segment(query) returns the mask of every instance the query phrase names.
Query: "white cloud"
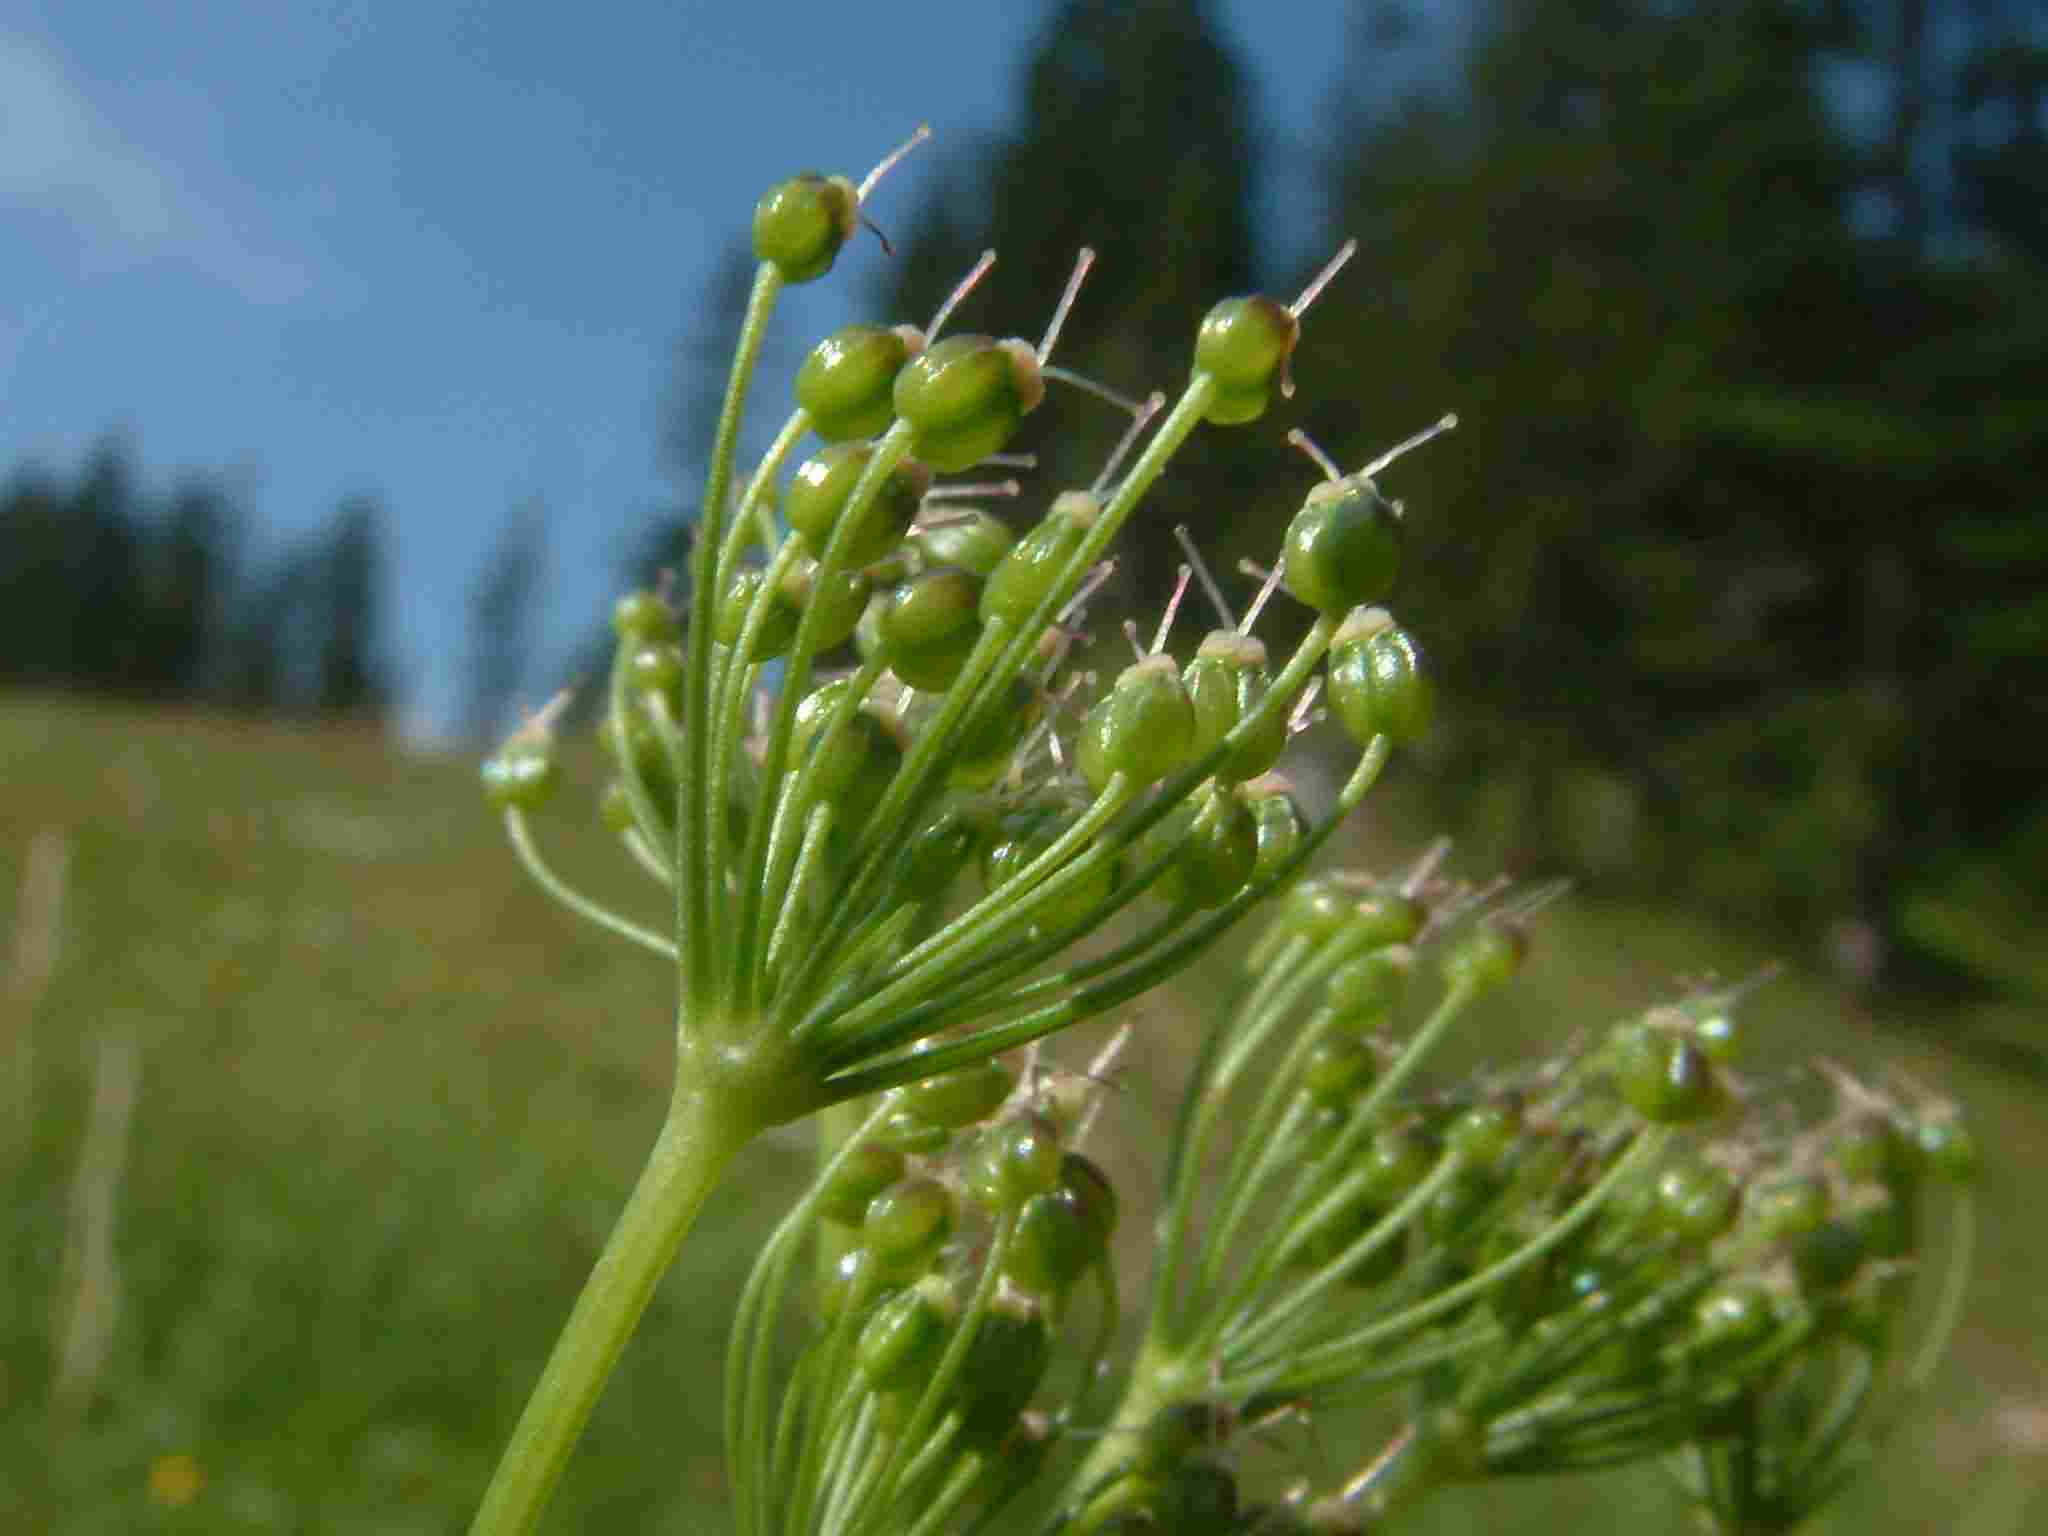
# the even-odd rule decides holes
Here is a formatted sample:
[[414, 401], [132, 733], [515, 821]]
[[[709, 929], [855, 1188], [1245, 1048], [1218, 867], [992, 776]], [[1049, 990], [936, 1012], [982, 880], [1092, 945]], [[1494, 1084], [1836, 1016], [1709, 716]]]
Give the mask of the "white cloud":
[[261, 303], [285, 302], [303, 295], [313, 280], [300, 266], [252, 246], [226, 215], [190, 190], [184, 168], [127, 140], [47, 50], [21, 35], [0, 32], [0, 209], [13, 208], [61, 217], [91, 254], [95, 266], [116, 267], [162, 256], [181, 261], [236, 289], [244, 298]]

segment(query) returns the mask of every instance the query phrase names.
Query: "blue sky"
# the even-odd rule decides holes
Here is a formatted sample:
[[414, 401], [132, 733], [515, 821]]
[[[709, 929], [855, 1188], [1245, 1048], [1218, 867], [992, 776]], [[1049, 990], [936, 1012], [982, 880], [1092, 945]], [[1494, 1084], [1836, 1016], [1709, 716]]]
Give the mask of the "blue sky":
[[[922, 120], [955, 145], [1008, 126], [1022, 60], [1045, 14], [1040, 6], [904, 0], [886, 7], [629, 1], [580, 7], [428, 0], [0, 0], [0, 472], [33, 462], [66, 474], [109, 432], [123, 435], [156, 491], [193, 469], [226, 474], [267, 557], [317, 526], [346, 494], [375, 493], [387, 507], [391, 602], [386, 640], [410, 728], [426, 732], [459, 698], [467, 592], [510, 507], [534, 499], [546, 507], [552, 565], [542, 642], [553, 659], [603, 611], [621, 550], [657, 507], [675, 502], [659, 444], [672, 353], [714, 257], [767, 183], [801, 168], [860, 174]], [[1252, 69], [1270, 142], [1272, 254], [1290, 259], [1315, 226], [1306, 191], [1316, 124], [1340, 86], [1347, 25], [1342, 0], [1218, 0], [1218, 16]], [[798, 341], [854, 316], [876, 248], [864, 241], [855, 260], [784, 308], [781, 322]], [[871, 204], [880, 223], [915, 206], [924, 171], [915, 155]]]

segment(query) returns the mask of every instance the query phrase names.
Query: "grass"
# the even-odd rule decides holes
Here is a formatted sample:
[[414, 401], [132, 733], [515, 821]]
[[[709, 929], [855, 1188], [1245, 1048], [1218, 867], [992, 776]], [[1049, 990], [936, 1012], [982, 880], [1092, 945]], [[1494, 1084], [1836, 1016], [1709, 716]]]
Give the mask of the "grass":
[[[576, 924], [526, 884], [476, 796], [472, 763], [407, 757], [371, 735], [149, 713], [40, 697], [0, 698], [0, 968], [38, 920], [30, 847], [62, 850], [66, 879], [46, 985], [0, 977], [0, 1174], [11, 1186], [0, 1220], [0, 1529], [53, 1532], [451, 1532], [463, 1529], [492, 1459], [651, 1139], [664, 1100], [670, 983], [658, 963]], [[1765, 1056], [1788, 1061], [1815, 1052], [1904, 1068], [1962, 1098], [1989, 1155], [1980, 1273], [1968, 1323], [1940, 1384], [1833, 1529], [2005, 1536], [2048, 1521], [2048, 1225], [2030, 1199], [2032, 1171], [2048, 1164], [2048, 1108], [2036, 1083], [1945, 1049], [1938, 1018], [1897, 1029], [1795, 975], [1752, 1010]], [[608, 1393], [557, 1502], [550, 1529], [689, 1532], [722, 1529], [716, 1382], [728, 1306], [768, 1220], [805, 1171], [807, 1137], [759, 1146], [704, 1220]], [[1466, 1035], [1465, 1050], [1494, 1055], [1641, 1007], [1683, 972], [1741, 973], [1764, 957], [1745, 940], [1630, 909], [1575, 901], [1548, 914], [1525, 983]], [[1656, 1479], [1637, 1475], [1446, 1497], [1429, 1529], [1601, 1532], [1679, 1528]], [[575, 758], [564, 809], [543, 819], [563, 866], [588, 884], [659, 910], [583, 816]], [[1203, 1003], [1147, 1002], [1133, 1081], [1169, 1087]], [[1275, 1478], [1353, 1461], [1352, 1427], [1337, 1416], [1254, 1457]], [[1135, 1180], [1159, 1105], [1133, 1093], [1112, 1109], [1118, 1154]], [[118, 1112], [121, 1060], [135, 1065], [133, 1110]], [[58, 1386], [57, 1355], [68, 1338], [71, 1386]]]

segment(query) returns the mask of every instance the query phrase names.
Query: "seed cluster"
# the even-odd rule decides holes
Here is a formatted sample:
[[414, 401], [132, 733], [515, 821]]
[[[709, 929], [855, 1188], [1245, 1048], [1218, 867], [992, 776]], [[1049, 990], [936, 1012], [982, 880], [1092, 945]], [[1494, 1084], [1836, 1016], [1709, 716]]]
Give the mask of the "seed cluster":
[[[953, 302], [928, 327], [849, 325], [817, 343], [796, 374], [796, 408], [744, 484], [718, 474], [697, 528], [687, 604], [645, 591], [621, 599], [602, 739], [616, 771], [599, 807], [637, 864], [675, 892], [674, 933], [651, 931], [572, 892], [543, 860], [528, 816], [555, 788], [551, 719], [529, 725], [485, 767], [486, 789], [536, 876], [586, 916], [681, 962], [686, 1033], [695, 1019], [794, 1047], [790, 1115], [985, 1058], [1128, 1000], [1189, 962], [1252, 907], [1280, 891], [1365, 793], [1393, 746], [1426, 728], [1430, 695], [1413, 640], [1378, 607], [1399, 571], [1400, 520], [1369, 478], [1326, 469], [1276, 550], [1274, 576], [1240, 623], [1224, 617], [1184, 664], [1171, 654], [1171, 609], [1151, 644], [1103, 686], [1075, 664], [1087, 597], [1106, 573], [1106, 551], [1183, 442], [1202, 422], [1251, 422], [1281, 393], [1306, 306], [1329, 273], [1291, 306], [1263, 297], [1222, 302], [1198, 326], [1190, 381], [1171, 410], [1076, 381], [1131, 412], [1131, 430], [1091, 487], [1062, 490], [1019, 532], [973, 493], [1015, 488], [944, 481], [996, 457], [1064, 373], [1048, 361], [1072, 287], [1042, 342], [939, 334]], [[799, 177], [763, 198], [753, 226], [761, 267], [747, 337], [782, 285], [821, 276], [857, 222], [860, 190], [840, 178]], [[1363, 752], [1329, 816], [1313, 825], [1276, 765], [1322, 689]], [[1278, 589], [1315, 611], [1309, 634], [1277, 669], [1252, 627]], [[1081, 964], [1070, 953], [1126, 911], [1143, 919], [1134, 938]], [[911, 1048], [945, 1033], [929, 1060]]]
[[[740, 1304], [726, 1376], [728, 1456], [742, 1535], [926, 1536], [984, 1526], [1039, 1480], [1058, 1479], [1047, 1532], [1215, 1535], [1376, 1530], [1446, 1483], [1663, 1459], [1715, 1531], [1789, 1532], [1829, 1498], [1938, 1358], [1968, 1271], [1969, 1203], [1927, 1193], [1970, 1180], [1976, 1151], [1953, 1107], [1824, 1071], [1834, 1103], [1814, 1117], [1802, 1082], [1752, 1080], [1741, 1066], [1743, 988], [1694, 991], [1551, 1058], [1430, 1084], [1424, 1064], [1474, 1002], [1513, 984], [1541, 901], [1445, 886], [1430, 860], [1398, 881], [1303, 870], [1398, 746], [1428, 731], [1434, 695], [1415, 640], [1381, 605], [1400, 575], [1402, 514], [1372, 478], [1450, 417], [1352, 475], [1321, 465], [1242, 620], [1190, 551], [1220, 624], [1177, 660], [1173, 608], [1105, 685], [1075, 662], [1113, 540], [1195, 429], [1257, 421], [1285, 394], [1304, 313], [1343, 255], [1296, 300], [1226, 299], [1201, 320], [1181, 396], [1134, 402], [1049, 363], [1071, 286], [1040, 343], [942, 332], [971, 279], [926, 327], [849, 325], [818, 343], [797, 373], [795, 408], [750, 476], [734, 476], [734, 444], [764, 326], [781, 288], [829, 272], [885, 164], [864, 182], [802, 175], [763, 196], [752, 226], [759, 263], [681, 603], [666, 589], [621, 598], [600, 737], [613, 771], [596, 810], [674, 906], [665, 932], [613, 912], [563, 882], [538, 848], [534, 814], [558, 789], [553, 710], [532, 721], [484, 766], [484, 788], [530, 872], [572, 910], [679, 965], [678, 1103], [715, 1150], [822, 1107], [861, 1117], [763, 1252]], [[1112, 1373], [1119, 1193], [1082, 1147], [1108, 1063], [1072, 1076], [1040, 1069], [1036, 1042], [1171, 977], [1258, 905], [1272, 918], [1247, 954], [1244, 990], [1195, 1058], [1169, 1148], [1136, 1359]], [[1264, 1505], [1239, 1501], [1239, 1447], [1265, 1419], [1372, 1392], [1400, 1393], [1406, 1425], [1348, 1478]], [[1131, 429], [1091, 486], [1061, 489], [1019, 529], [991, 509], [1008, 486], [948, 481], [1000, 457], [1054, 382], [1128, 410]], [[1280, 766], [1318, 696], [1360, 751], [1327, 816], [1310, 819]], [[1306, 637], [1278, 666], [1253, 630], [1279, 592], [1315, 615]], [[1925, 1328], [1904, 1348], [1910, 1281], [1925, 1252], [1941, 1257]], [[781, 1324], [795, 1297], [811, 1301], [805, 1343], [785, 1367]], [[1924, 1239], [1935, 1206], [1954, 1223], [1940, 1245]]]

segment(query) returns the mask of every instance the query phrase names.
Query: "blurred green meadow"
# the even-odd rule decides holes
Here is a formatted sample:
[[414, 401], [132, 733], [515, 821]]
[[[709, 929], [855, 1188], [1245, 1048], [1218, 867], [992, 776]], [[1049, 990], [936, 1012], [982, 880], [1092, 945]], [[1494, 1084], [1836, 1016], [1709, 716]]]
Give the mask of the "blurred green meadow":
[[[0, 1531], [456, 1533], [630, 1182], [664, 1105], [671, 982], [658, 962], [581, 926], [527, 883], [480, 802], [469, 760], [412, 757], [371, 733], [16, 696], [0, 700], [0, 1177]], [[2048, 1098], [2041, 1081], [1949, 1046], [1948, 1019], [1876, 1004], [1876, 1018], [1817, 979], [1791, 974], [1747, 1011], [1763, 1067], [1824, 1053], [1863, 1068], [1899, 1070], [1960, 1099], [1986, 1151], [1978, 1268], [1967, 1320], [1940, 1380], [1827, 1530], [2004, 1536], [2048, 1527], [2048, 1217], [2029, 1195], [2048, 1158]], [[675, 1533], [723, 1529], [718, 1386], [728, 1309], [765, 1228], [805, 1174], [810, 1139], [801, 1131], [756, 1147], [701, 1223], [613, 1381], [561, 1491], [549, 1530]], [[1745, 974], [1768, 956], [1753, 941], [1637, 908], [1569, 900], [1544, 914], [1527, 975], [1458, 1042], [1451, 1059], [1520, 1053], [1653, 1002], [1683, 976]], [[1443, 1499], [1424, 1524], [1433, 1531], [1675, 1532], [1684, 1522], [1655, 1471], [1565, 1483], [1495, 1487]], [[1109, 1114], [1105, 1150], [1128, 1193], [1158, 1161], [1165, 1106], [1231, 957], [1135, 1009], [1140, 1044]], [[569, 753], [567, 793], [540, 825], [565, 874], [653, 914], [661, 905], [586, 815], [597, 761]], [[1259, 1478], [1339, 1475], [1370, 1451], [1336, 1414], [1247, 1452]], [[1349, 857], [1392, 865], [1422, 845], [1397, 789]], [[1130, 1220], [1125, 1260], [1143, 1262], [1143, 1220]]]

